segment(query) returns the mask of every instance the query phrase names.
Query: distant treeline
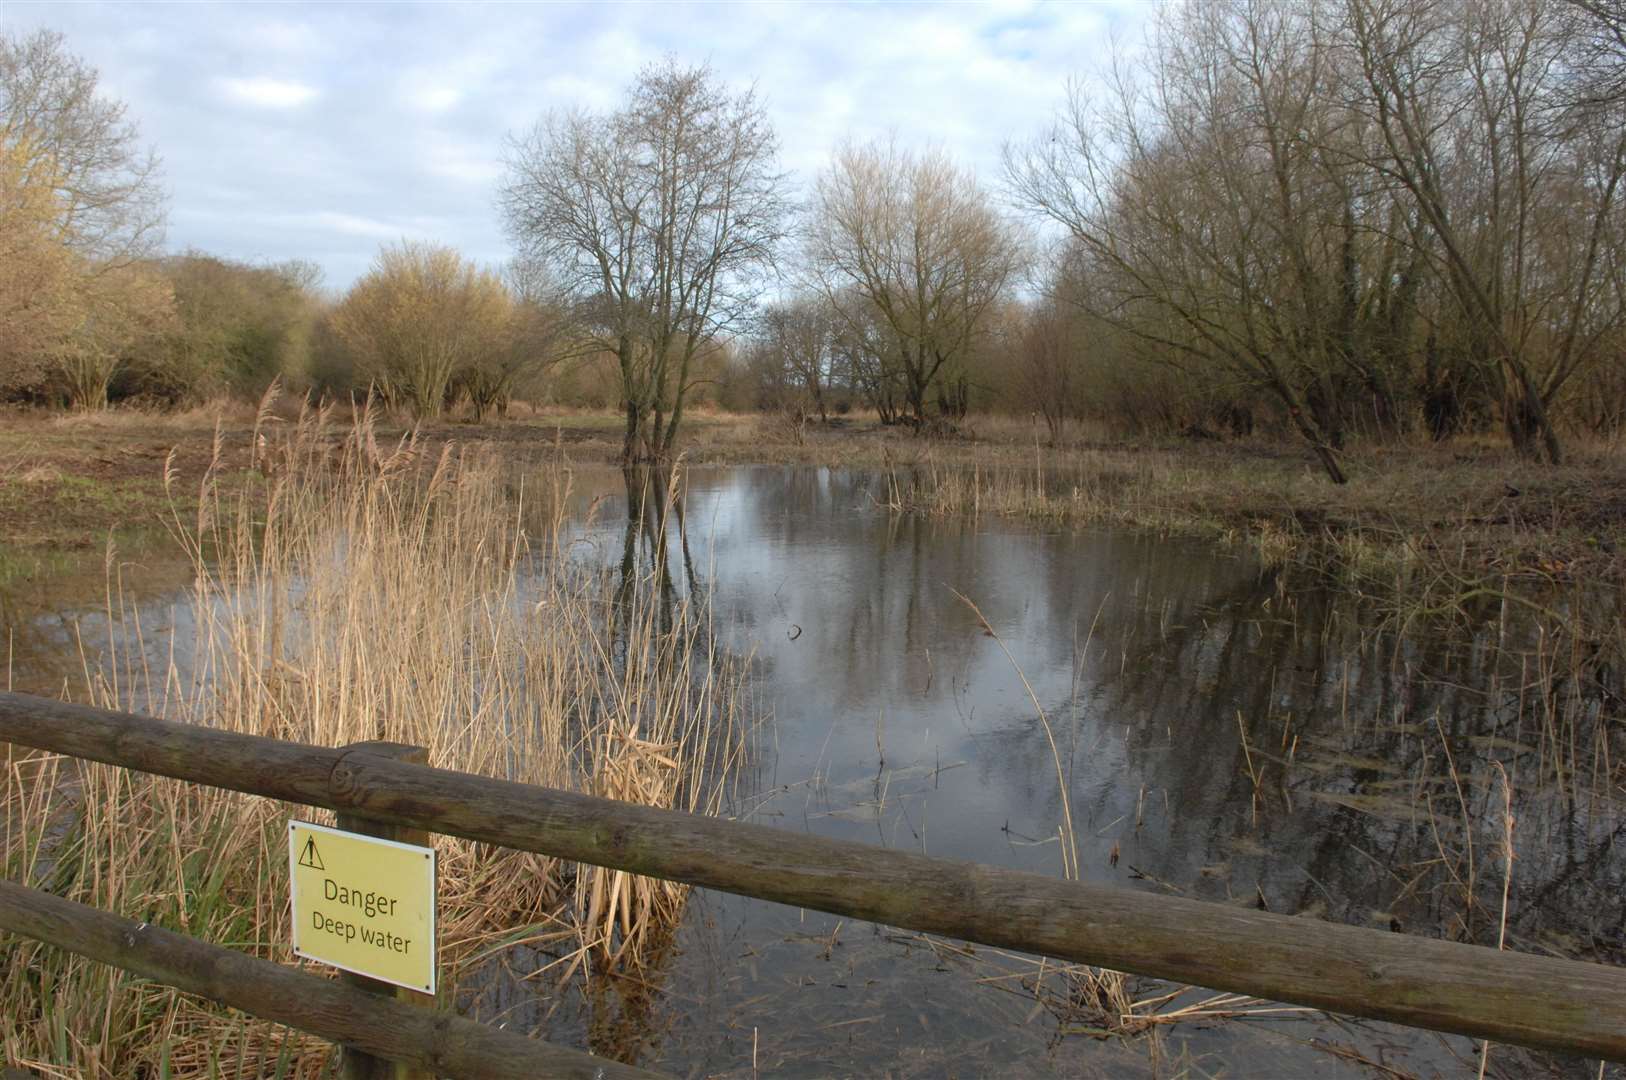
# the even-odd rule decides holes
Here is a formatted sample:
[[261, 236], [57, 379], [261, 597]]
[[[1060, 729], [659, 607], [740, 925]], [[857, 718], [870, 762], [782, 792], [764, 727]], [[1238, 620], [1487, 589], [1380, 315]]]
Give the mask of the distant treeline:
[[1557, 463], [1570, 434], [1616, 435], [1626, 421], [1626, 13], [1586, 0], [1220, 0], [1159, 8], [1136, 51], [1066, 89], [1051, 127], [1006, 146], [1002, 182], [992, 190], [942, 151], [844, 142], [800, 200], [778, 163], [778, 137], [754, 92], [734, 92], [711, 70], [667, 61], [641, 71], [613, 111], [556, 110], [507, 143], [497, 203], [516, 255], [500, 270], [477, 266], [445, 246], [404, 241], [381, 249], [371, 271], [341, 295], [327, 295], [309, 264], [251, 266], [200, 253], [158, 256], [164, 200], [135, 128], [55, 34], [0, 38], [0, 389], [7, 399], [94, 409], [121, 399], [177, 404], [223, 393], [255, 395], [273, 378], [317, 394], [366, 395], [415, 416], [500, 414], [513, 399], [621, 409], [629, 459], [669, 455], [685, 408], [701, 401], [813, 419], [857, 409], [924, 431], [954, 426], [973, 408], [1039, 415], [1055, 436], [1086, 419], [1128, 433], [1287, 434], [1304, 441], [1334, 481], [1350, 441], [1495, 430], [1526, 456]]

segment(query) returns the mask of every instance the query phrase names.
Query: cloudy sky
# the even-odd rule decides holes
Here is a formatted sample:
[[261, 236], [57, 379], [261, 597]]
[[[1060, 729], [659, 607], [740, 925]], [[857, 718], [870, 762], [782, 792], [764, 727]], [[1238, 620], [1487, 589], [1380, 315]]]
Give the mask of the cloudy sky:
[[106, 92], [124, 101], [161, 157], [171, 199], [168, 238], [171, 249], [197, 248], [243, 260], [313, 259], [324, 268], [327, 285], [341, 289], [364, 271], [381, 243], [406, 237], [449, 243], [482, 262], [503, 260], [507, 249], [494, 207], [504, 136], [527, 129], [550, 108], [611, 108], [640, 66], [671, 53], [684, 63], [707, 62], [737, 87], [755, 81], [779, 129], [785, 164], [805, 186], [841, 138], [895, 134], [907, 144], [940, 144], [995, 184], [1001, 143], [1035, 132], [1055, 110], [1069, 76], [1102, 64], [1114, 40], [1135, 41], [1146, 11], [1133, 0], [1115, 2], [855, 5], [769, 3], [658, 4], [348, 4], [40, 3], [0, 0], [0, 29], [13, 34], [46, 27], [63, 32], [68, 48], [99, 69]]

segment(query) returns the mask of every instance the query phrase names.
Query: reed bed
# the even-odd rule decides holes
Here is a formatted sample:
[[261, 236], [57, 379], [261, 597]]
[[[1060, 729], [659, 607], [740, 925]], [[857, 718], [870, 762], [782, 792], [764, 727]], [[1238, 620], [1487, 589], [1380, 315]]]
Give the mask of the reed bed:
[[[82, 700], [248, 733], [330, 746], [378, 738], [423, 745], [433, 765], [702, 813], [720, 812], [754, 726], [743, 663], [714, 648], [708, 613], [568, 554], [560, 532], [572, 473], [560, 456], [523, 468], [450, 444], [429, 456], [412, 435], [382, 441], [365, 413], [343, 432], [317, 411], [280, 424], [267, 404], [255, 419], [255, 483], [223, 489], [212, 466], [192, 497], [176, 497], [172, 533], [193, 559], [194, 584], [163, 621], [138, 611], [125, 586], [140, 572], [109, 550], [105, 646], [84, 645]], [[15, 749], [8, 751], [1, 853], [9, 879], [271, 959], [290, 963], [285, 835], [288, 807], [265, 800]], [[0, 1051], [8, 1061], [60, 1077], [322, 1076], [332, 1065], [328, 1046], [29, 942], [10, 940], [0, 982]], [[669, 884], [439, 836], [441, 961], [446, 995], [491, 956], [524, 943], [558, 976], [634, 968], [648, 942], [664, 940], [685, 906], [686, 890]]]
[[923, 442], [913, 452], [882, 450], [886, 505], [896, 511], [939, 517], [1022, 519], [1057, 528], [1110, 525], [1247, 545], [1269, 566], [1293, 562], [1313, 566], [1350, 590], [1367, 593], [1453, 585], [1456, 577], [1504, 576], [1535, 582], [1626, 579], [1626, 563], [1617, 554], [1626, 526], [1626, 487], [1620, 455], [1612, 450], [1578, 451], [1573, 464], [1553, 469], [1490, 454], [1432, 446], [1374, 448], [1348, 458], [1351, 482], [1336, 487], [1292, 455], [1226, 445], [1126, 448], [1019, 446], [937, 445]]

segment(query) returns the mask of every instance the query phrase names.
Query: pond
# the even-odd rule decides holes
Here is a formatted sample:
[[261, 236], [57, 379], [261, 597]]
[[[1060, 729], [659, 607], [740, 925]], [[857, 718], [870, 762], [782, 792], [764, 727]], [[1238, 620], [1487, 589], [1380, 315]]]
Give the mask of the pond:
[[[627, 480], [616, 470], [577, 471], [570, 558], [643, 568], [663, 552], [672, 596], [701, 602], [727, 650], [750, 658], [754, 693], [769, 718], [730, 812], [750, 821], [868, 844], [1063, 875], [1075, 850], [1081, 879], [1401, 932], [1494, 944], [1502, 919], [1504, 826], [1517, 822], [1506, 926], [1510, 947], [1619, 962], [1626, 932], [1608, 720], [1618, 712], [1617, 673], [1565, 688], [1543, 632], [1499, 611], [1474, 626], [1396, 633], [1381, 612], [1228, 548], [1119, 531], [1052, 532], [1001, 520], [942, 520], [888, 511], [893, 474], [807, 467], [690, 468], [682, 478], [681, 515], [630, 515]], [[1162, 1018], [1131, 1038], [1109, 1038], [1092, 984], [1030, 959], [713, 892], [696, 891], [675, 941], [635, 977], [599, 981], [586, 993], [544, 999], [515, 954], [464, 1002], [479, 1016], [680, 1075], [869, 1076], [1471, 1075], [1478, 1047], [1469, 1040], [1184, 992], [1156, 1006], [1174, 988], [1131, 978], [1122, 990]], [[6, 606], [17, 688], [57, 693], [79, 665], [77, 640], [105, 635], [100, 559], [89, 573], [12, 584]], [[1497, 1048], [1490, 1075], [1598, 1074], [1596, 1067]], [[130, 590], [158, 610], [184, 590], [184, 574], [153, 557]]]
[[[1082, 879], [1413, 933], [1495, 943], [1502, 865], [1496, 855], [1506, 813], [1494, 761], [1514, 777], [1519, 856], [1507, 931], [1517, 947], [1613, 960], [1622, 940], [1621, 861], [1613, 851], [1621, 820], [1607, 783], [1575, 775], [1589, 748], [1565, 744], [1606, 705], [1605, 690], [1570, 701], [1567, 721], [1531, 704], [1532, 664], [1552, 663], [1530, 631], [1505, 617], [1473, 630], [1396, 635], [1353, 601], [1208, 545], [1113, 531], [1048, 532], [997, 520], [934, 520], [885, 510], [896, 476], [815, 468], [691, 469], [680, 523], [667, 519], [674, 581], [702, 593], [731, 648], [751, 654], [773, 722], [747, 811], [752, 820], [870, 844], [1062, 874], [1064, 814], [1071, 813]], [[683, 1073], [740, 1070], [748, 1040], [761, 1071], [777, 1075], [1169, 1072], [1169, 1054], [1205, 1071], [1369, 1074], [1360, 1058], [1419, 1073], [1459, 1073], [1477, 1050], [1467, 1041], [1298, 1014], [1161, 1027], [1165, 1058], [1064, 1032], [1091, 1027], [1088, 1011], [1035, 1002], [1033, 969], [994, 957], [950, 957], [916, 937], [719, 895], [699, 896], [657, 997], [635, 1030], [651, 1040], [645, 1060]], [[621, 560], [632, 535], [618, 478], [583, 483], [582, 504], [597, 502], [597, 524], [583, 533], [597, 558]], [[1538, 1064], [1503, 1050], [1492, 1061], [1516, 1073]]]

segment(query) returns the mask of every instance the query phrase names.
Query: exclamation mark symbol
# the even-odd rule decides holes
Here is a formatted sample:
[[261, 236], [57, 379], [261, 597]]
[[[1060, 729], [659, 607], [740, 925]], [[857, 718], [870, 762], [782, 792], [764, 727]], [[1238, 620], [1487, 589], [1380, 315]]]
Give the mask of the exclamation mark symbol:
[[318, 853], [314, 843], [314, 836], [308, 836], [305, 844], [298, 859], [298, 865], [317, 870], [325, 870], [325, 866]]

